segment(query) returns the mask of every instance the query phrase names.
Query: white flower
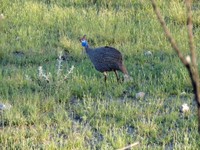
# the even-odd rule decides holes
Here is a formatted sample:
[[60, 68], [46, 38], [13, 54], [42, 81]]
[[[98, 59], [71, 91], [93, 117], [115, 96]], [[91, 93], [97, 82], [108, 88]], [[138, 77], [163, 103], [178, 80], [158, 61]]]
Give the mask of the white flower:
[[62, 60], [62, 52], [60, 52], [59, 55], [58, 59], [61, 60]]
[[5, 18], [5, 17], [2, 13], [0, 16], [0, 20], [6, 19]]
[[183, 92], [179, 95], [186, 95], [186, 92]]
[[65, 74], [64, 80], [66, 80], [68, 78], [69, 74], [72, 74], [75, 67], [74, 66], [73, 64], [72, 66], [66, 75]]
[[186, 62], [190, 64], [191, 63], [191, 59], [189, 55], [187, 55], [185, 59], [186, 59]]
[[6, 107], [5, 104], [0, 104], [0, 110], [5, 110]]
[[42, 77], [46, 79], [45, 80], [49, 82], [50, 81], [49, 78], [50, 74], [51, 76], [50, 72], [48, 75], [46, 75], [43, 73], [43, 69], [42, 66], [40, 66], [38, 67], [39, 73], [39, 77], [42, 78]]
[[182, 104], [181, 108], [181, 112], [185, 113], [190, 111], [190, 110], [189, 106], [185, 103], [183, 104]]
[[150, 51], [148, 51], [143, 54], [146, 56], [152, 56], [152, 52]]
[[126, 74], [124, 76], [124, 82], [132, 81], [133, 79], [133, 78]]
[[30, 77], [26, 74], [25, 73], [25, 78], [27, 81], [31, 81]]
[[39, 77], [42, 77], [43, 75], [43, 70], [42, 66], [39, 66], [38, 69], [39, 73]]
[[12, 107], [11, 106], [10, 104], [6, 104], [0, 103], [0, 110], [8, 110]]
[[60, 52], [59, 56], [57, 60], [58, 60], [58, 65], [57, 74], [59, 77], [62, 70], [61, 68], [62, 66], [62, 60], [63, 62], [62, 57], [62, 52]]
[[145, 94], [144, 92], [140, 92], [136, 94], [136, 98], [139, 99], [144, 98]]

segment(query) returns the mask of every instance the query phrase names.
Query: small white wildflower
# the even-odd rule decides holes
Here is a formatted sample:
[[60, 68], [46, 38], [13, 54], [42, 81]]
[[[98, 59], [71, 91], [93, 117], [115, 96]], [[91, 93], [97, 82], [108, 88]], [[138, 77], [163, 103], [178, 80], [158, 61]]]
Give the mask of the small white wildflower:
[[5, 104], [0, 104], [0, 110], [5, 110], [6, 107]]
[[20, 37], [18, 36], [17, 35], [16, 40], [20, 40]]
[[2, 13], [0, 16], [0, 20], [6, 19], [5, 18], [5, 17]]
[[49, 78], [51, 77], [51, 73], [50, 71], [47, 75], [48, 79]]
[[63, 62], [62, 57], [62, 52], [60, 52], [59, 56], [57, 60], [58, 60], [58, 65], [57, 74], [59, 77], [62, 70], [61, 68], [62, 66], [62, 60]]
[[179, 95], [186, 95], [186, 92], [183, 92]]
[[143, 54], [146, 56], [152, 56], [152, 52], [151, 51], [147, 51]]
[[38, 67], [39, 73], [39, 77], [42, 78], [42, 77], [46, 79], [45, 80], [49, 82], [50, 81], [49, 78], [50, 74], [51, 76], [50, 72], [48, 75], [46, 75], [43, 73], [43, 69], [42, 66], [40, 66]]
[[26, 74], [25, 77], [26, 80], [30, 81], [31, 80], [29, 76]]
[[42, 66], [39, 66], [38, 69], [39, 73], [39, 77], [42, 77], [43, 75], [43, 70]]
[[136, 98], [139, 99], [144, 98], [145, 94], [144, 92], [140, 92], [136, 94]]
[[72, 66], [68, 72], [68, 74], [71, 74], [73, 71], [75, 67], [74, 66], [73, 64]]
[[132, 81], [133, 79], [133, 78], [126, 74], [124, 76], [124, 82]]
[[182, 104], [181, 108], [181, 112], [184, 113], [189, 112], [190, 108], [189, 108], [188, 104], [184, 103], [185, 104]]
[[58, 59], [61, 60], [62, 60], [62, 52], [60, 52], [59, 55]]
[[45, 75], [44, 73], [43, 78], [44, 76], [45, 80], [49, 82], [50, 81], [49, 76], [50, 75]]
[[75, 67], [74, 66], [73, 64], [72, 66], [66, 75], [65, 74], [64, 80], [66, 80], [70, 74], [72, 74]]
[[1, 111], [5, 110], [9, 110], [11, 107], [11, 105], [10, 104], [6, 104], [0, 103], [0, 109]]
[[187, 55], [185, 59], [186, 59], [186, 62], [190, 64], [191, 63], [191, 59], [189, 55]]

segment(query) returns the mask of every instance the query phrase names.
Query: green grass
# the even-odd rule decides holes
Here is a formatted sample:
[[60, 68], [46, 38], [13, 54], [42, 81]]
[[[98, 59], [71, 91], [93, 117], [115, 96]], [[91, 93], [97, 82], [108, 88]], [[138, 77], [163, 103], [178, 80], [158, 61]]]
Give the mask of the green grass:
[[[12, 105], [11, 109], [3, 112], [0, 122], [0, 149], [7, 149], [117, 149], [138, 141], [141, 144], [134, 149], [198, 149], [200, 145], [197, 129], [196, 105], [193, 99], [192, 87], [186, 70], [168, 43], [152, 9], [151, 3], [144, 0], [107, 1], [93, 0], [57, 1], [35, 0], [17, 0], [13, 1], [3, 0], [0, 6], [0, 13], [4, 13], [5, 19], [0, 21], [0, 102]], [[109, 73], [107, 86], [104, 82], [103, 74], [96, 71], [84, 52], [78, 39], [86, 33], [90, 46], [95, 47], [106, 45], [115, 47], [122, 52], [125, 64], [133, 81], [119, 84], [116, 80], [114, 73]], [[168, 26], [185, 56], [189, 54], [186, 27], [186, 19], [184, 3], [180, 0], [164, 2], [157, 0]], [[195, 42], [198, 54], [200, 36], [199, 7], [198, 1], [194, 1], [193, 12]], [[57, 76], [58, 66], [57, 58], [60, 52], [67, 52], [67, 60], [62, 62], [61, 74]], [[187, 103], [190, 107], [190, 112], [184, 115], [178, 111], [183, 103]], [[50, 73], [49, 82], [39, 76], [38, 67], [42, 66], [45, 74]], [[145, 92], [145, 96], [142, 100], [135, 97], [137, 92]], [[73, 65], [75, 67], [72, 73], [68, 75], [66, 80], [62, 80]], [[147, 51], [151, 51], [153, 55], [148, 57], [143, 54]]]

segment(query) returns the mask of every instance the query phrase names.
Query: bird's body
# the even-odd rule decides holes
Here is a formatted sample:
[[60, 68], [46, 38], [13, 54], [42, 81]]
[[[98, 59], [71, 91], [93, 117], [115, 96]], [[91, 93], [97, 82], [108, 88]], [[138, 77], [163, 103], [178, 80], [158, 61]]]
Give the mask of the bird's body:
[[[95, 48], [94, 49], [90, 48], [86, 40], [84, 36], [82, 39], [82, 46], [84, 46], [87, 54], [88, 55], [96, 70], [100, 72], [104, 73], [105, 77], [105, 82], [107, 78], [107, 76], [106, 72], [113, 71], [115, 72], [118, 81], [119, 79], [118, 75], [116, 71], [120, 71], [126, 75], [127, 77], [128, 75], [128, 73], [123, 63], [123, 61], [122, 54], [116, 49], [112, 47], [107, 46], [103, 47]], [[86, 43], [83, 43], [84, 42]]]
[[114, 48], [112, 47], [104, 46], [106, 47], [100, 47], [95, 49], [87, 48], [86, 47], [86, 52], [93, 64], [96, 69], [97, 70], [101, 72], [109, 71], [120, 70], [123, 65], [122, 62], [122, 56], [120, 52]]

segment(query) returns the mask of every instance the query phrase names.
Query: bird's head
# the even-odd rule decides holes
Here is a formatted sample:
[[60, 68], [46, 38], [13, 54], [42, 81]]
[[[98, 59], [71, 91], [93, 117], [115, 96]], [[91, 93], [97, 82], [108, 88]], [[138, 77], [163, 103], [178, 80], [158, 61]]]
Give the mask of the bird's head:
[[87, 40], [86, 39], [86, 35], [84, 35], [80, 40], [80, 41], [82, 45], [82, 46], [87, 48], [89, 46]]

